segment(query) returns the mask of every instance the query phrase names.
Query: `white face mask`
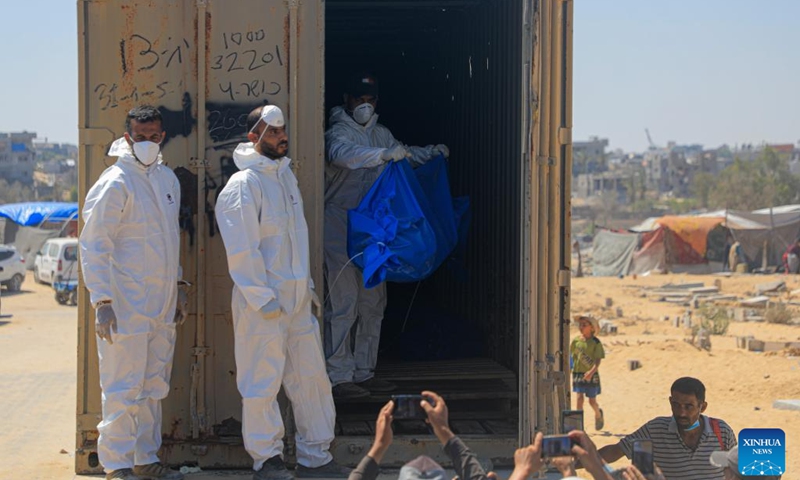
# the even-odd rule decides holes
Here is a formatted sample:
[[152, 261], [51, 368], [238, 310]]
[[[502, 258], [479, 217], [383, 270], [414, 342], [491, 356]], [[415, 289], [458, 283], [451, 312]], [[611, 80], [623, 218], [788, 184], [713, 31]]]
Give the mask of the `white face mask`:
[[372, 117], [374, 113], [374, 107], [369, 103], [365, 103], [360, 105], [353, 110], [353, 117], [356, 122], [364, 126]]
[[133, 143], [133, 152], [138, 161], [147, 166], [152, 165], [157, 160], [160, 150], [160, 144], [148, 141], [143, 141]]

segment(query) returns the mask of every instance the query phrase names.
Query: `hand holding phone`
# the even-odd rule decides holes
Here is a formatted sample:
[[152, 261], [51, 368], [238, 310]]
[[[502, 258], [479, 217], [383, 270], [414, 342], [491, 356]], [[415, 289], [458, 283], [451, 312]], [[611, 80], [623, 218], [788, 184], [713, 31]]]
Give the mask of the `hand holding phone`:
[[567, 435], [550, 435], [548, 436], [544, 436], [542, 442], [542, 458], [547, 458], [567, 456], [572, 456], [572, 446], [574, 445], [574, 441]]

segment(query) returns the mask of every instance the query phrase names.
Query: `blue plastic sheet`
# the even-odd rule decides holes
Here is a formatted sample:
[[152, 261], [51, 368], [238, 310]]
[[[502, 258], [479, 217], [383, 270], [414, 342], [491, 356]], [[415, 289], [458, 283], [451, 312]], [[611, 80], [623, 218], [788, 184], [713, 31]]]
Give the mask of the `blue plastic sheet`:
[[417, 169], [412, 169], [408, 161], [392, 162], [386, 167], [357, 208], [348, 211], [348, 254], [355, 264], [362, 269], [365, 287], [371, 288], [385, 281], [402, 282], [412, 282], [421, 280], [432, 274], [453, 251], [465, 234], [468, 199], [464, 198], [453, 199], [450, 192], [444, 156], [438, 156]]
[[0, 205], [0, 217], [8, 218], [18, 224], [25, 226], [38, 226], [45, 220], [56, 222], [63, 222], [77, 217], [78, 207], [78, 203], [54, 202], [29, 202], [27, 203], [20, 203]]

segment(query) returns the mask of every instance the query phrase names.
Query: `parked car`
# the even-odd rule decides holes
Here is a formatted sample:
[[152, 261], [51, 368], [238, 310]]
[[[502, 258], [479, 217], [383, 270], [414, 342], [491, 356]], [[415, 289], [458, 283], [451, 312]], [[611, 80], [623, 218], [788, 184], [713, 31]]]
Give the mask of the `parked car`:
[[77, 263], [78, 255], [78, 238], [55, 238], [47, 240], [35, 258], [34, 265], [34, 278], [37, 283], [47, 283], [52, 284], [58, 281], [66, 281], [78, 279], [78, 267]]
[[15, 292], [20, 290], [21, 286], [24, 281], [26, 273], [24, 259], [17, 251], [14, 246], [0, 245], [0, 285], [5, 286], [10, 291]]

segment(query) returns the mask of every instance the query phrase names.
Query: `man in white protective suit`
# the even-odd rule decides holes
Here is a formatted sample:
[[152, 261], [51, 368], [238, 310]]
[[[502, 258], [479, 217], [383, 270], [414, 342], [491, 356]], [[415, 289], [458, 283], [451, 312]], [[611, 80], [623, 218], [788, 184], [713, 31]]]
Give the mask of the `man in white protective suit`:
[[[325, 134], [327, 153], [324, 228], [324, 257], [326, 278], [330, 301], [325, 304], [325, 322], [326, 334], [325, 349], [328, 373], [332, 383], [334, 397], [338, 400], [365, 398], [372, 393], [387, 393], [397, 388], [389, 381], [375, 377], [381, 325], [386, 305], [386, 283], [368, 289], [363, 286], [362, 272], [349, 261], [347, 247], [347, 211], [357, 207], [388, 162], [409, 159], [415, 167], [440, 154], [449, 157], [449, 149], [444, 145], [421, 147], [409, 147], [395, 139], [389, 130], [377, 122], [378, 83], [374, 76], [365, 72], [348, 80], [343, 105], [332, 108], [329, 120], [330, 127]], [[356, 321], [354, 347], [352, 347], [351, 330]]]
[[232, 157], [240, 171], [232, 176], [218, 197], [215, 212], [227, 253], [229, 271], [234, 283], [232, 304], [238, 388], [243, 398], [242, 424], [245, 448], [254, 460], [255, 480], [292, 480], [292, 475], [285, 466], [282, 458], [284, 429], [277, 397], [282, 384], [292, 405], [297, 428], [297, 477], [347, 477], [350, 471], [334, 462], [328, 448], [334, 437], [335, 409], [323, 356], [318, 322], [311, 309], [313, 303], [319, 316], [321, 308], [310, 274], [308, 227], [304, 215], [302, 197], [288, 157], [288, 141], [283, 114], [278, 107], [269, 105], [252, 110], [247, 120], [249, 142], [239, 144]]
[[100, 384], [102, 391], [102, 420], [98, 426], [99, 435], [97, 446], [99, 460], [109, 479], [182, 479], [183, 475], [161, 464], [157, 455], [161, 442], [162, 413], [161, 401], [169, 392], [177, 325], [185, 321], [188, 304], [185, 293], [180, 289], [179, 232], [180, 185], [173, 171], [161, 163], [160, 144], [165, 136], [159, 111], [151, 106], [143, 105], [132, 109], [126, 117], [126, 133], [112, 144], [108, 155], [118, 158], [115, 164], [105, 170], [86, 196], [82, 213], [85, 223], [79, 239], [83, 277], [95, 310]]

